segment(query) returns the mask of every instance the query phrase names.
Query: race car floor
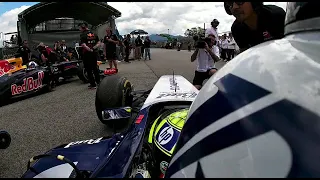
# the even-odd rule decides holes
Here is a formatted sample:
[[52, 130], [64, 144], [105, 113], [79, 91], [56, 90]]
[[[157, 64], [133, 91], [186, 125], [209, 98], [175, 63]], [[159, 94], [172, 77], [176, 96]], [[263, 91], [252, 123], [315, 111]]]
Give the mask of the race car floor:
[[[11, 178], [20, 177], [26, 169], [28, 160], [33, 156], [41, 154], [61, 144], [68, 143], [74, 141], [101, 137], [110, 135], [112, 131], [100, 122], [97, 117], [94, 104], [95, 96], [95, 90], [88, 90], [88, 84], [84, 84], [77, 78], [73, 78], [70, 82], [57, 87], [53, 92], [43, 94], [19, 101], [0, 107], [0, 119], [1, 129], [6, 130], [11, 134], [12, 140], [10, 147], [4, 150], [0, 150], [0, 178]], [[152, 61], [132, 61], [132, 63], [119, 63], [119, 74], [127, 77], [135, 87], [136, 90], [149, 89], [153, 87], [161, 75], [172, 74], [174, 69], [176, 75], [180, 74], [192, 82], [194, 73], [195, 63], [190, 63], [190, 57], [193, 52], [161, 49], [151, 49]], [[225, 64], [222, 61], [217, 64], [219, 68]], [[108, 67], [105, 63], [102, 68]]]

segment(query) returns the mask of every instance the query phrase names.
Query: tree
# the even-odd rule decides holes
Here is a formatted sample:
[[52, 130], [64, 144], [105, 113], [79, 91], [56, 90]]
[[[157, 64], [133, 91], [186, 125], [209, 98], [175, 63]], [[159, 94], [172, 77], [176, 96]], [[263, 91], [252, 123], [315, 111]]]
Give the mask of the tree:
[[186, 37], [192, 37], [197, 35], [198, 36], [203, 36], [205, 32], [205, 30], [203, 28], [199, 27], [194, 27], [190, 29], [187, 29], [184, 34]]

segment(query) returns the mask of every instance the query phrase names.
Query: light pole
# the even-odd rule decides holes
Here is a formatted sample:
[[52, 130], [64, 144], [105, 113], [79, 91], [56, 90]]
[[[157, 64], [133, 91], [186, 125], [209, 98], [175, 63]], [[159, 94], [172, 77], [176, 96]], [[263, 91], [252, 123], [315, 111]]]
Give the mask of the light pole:
[[169, 28], [168, 30], [168, 36], [169, 34]]

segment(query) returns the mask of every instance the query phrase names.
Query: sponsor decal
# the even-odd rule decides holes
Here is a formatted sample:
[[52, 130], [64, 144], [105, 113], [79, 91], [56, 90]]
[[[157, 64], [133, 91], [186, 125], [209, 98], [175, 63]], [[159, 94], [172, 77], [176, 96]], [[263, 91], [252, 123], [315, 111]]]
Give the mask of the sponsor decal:
[[268, 40], [272, 38], [273, 38], [268, 31], [267, 31], [263, 32], [263, 34], [264, 40]]
[[169, 127], [165, 127], [160, 133], [159, 138], [158, 136], [158, 141], [160, 145], [164, 145], [166, 144], [172, 139], [174, 132], [172, 127], [168, 126]]
[[170, 90], [180, 90], [180, 88], [177, 83], [176, 80], [176, 78], [171, 77], [169, 78], [170, 86]]
[[95, 139], [97, 140], [92, 139], [86, 140], [81, 141], [71, 142], [67, 145], [63, 148], [69, 148], [71, 146], [82, 144], [88, 144], [88, 145], [92, 144], [96, 144], [100, 143], [103, 138], [102, 136], [101, 138]]
[[9, 62], [5, 60], [0, 60], [0, 76], [2, 76], [7, 73], [7, 72], [11, 70], [11, 67]]
[[2, 76], [6, 73], [5, 72], [3, 68], [0, 68], [0, 76]]
[[72, 64], [70, 65], [65, 66], [65, 69], [77, 68], [77, 65]]
[[166, 171], [168, 166], [168, 162], [164, 161], [163, 160], [160, 164], [160, 170], [164, 175]]
[[164, 93], [160, 93], [159, 96], [155, 97], [158, 99], [158, 98], [171, 97], [175, 97], [179, 98], [177, 97], [186, 98], [195, 98], [197, 95], [197, 93], [193, 92], [168, 92], [170, 93], [166, 92], [162, 92]]
[[112, 110], [107, 110], [107, 112], [109, 115], [111, 119], [119, 119], [120, 118], [117, 113], [116, 113]]
[[42, 71], [40, 72], [38, 72], [38, 77], [37, 79], [33, 79], [33, 77], [30, 77], [23, 79], [23, 84], [21, 85], [13, 84], [11, 85], [11, 89], [12, 95], [16, 95], [27, 92], [38, 89], [42, 87], [42, 81], [44, 77], [44, 72]]

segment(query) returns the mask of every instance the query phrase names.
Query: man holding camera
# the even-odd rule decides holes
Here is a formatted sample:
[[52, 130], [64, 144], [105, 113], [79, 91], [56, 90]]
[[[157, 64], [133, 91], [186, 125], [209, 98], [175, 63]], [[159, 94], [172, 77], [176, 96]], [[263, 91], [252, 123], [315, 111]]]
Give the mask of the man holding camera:
[[219, 61], [220, 60], [218, 56], [216, 55], [213, 47], [215, 42], [215, 39], [213, 39], [214, 35], [209, 35], [208, 37], [204, 38], [199, 38], [196, 42], [196, 49], [192, 55], [191, 58], [191, 62], [193, 62], [197, 59], [197, 66], [195, 71], [195, 75], [193, 80], [193, 84], [199, 91], [202, 87], [203, 81], [211, 77], [217, 70], [214, 65], [214, 63]]
[[88, 29], [88, 24], [84, 22], [79, 24], [80, 30], [82, 32], [80, 35], [80, 44], [83, 50], [83, 61], [85, 69], [86, 69], [90, 85], [87, 87], [90, 89], [95, 89], [96, 85], [100, 83], [100, 79], [99, 70], [97, 66], [97, 55], [95, 51], [100, 45], [99, 37]]

